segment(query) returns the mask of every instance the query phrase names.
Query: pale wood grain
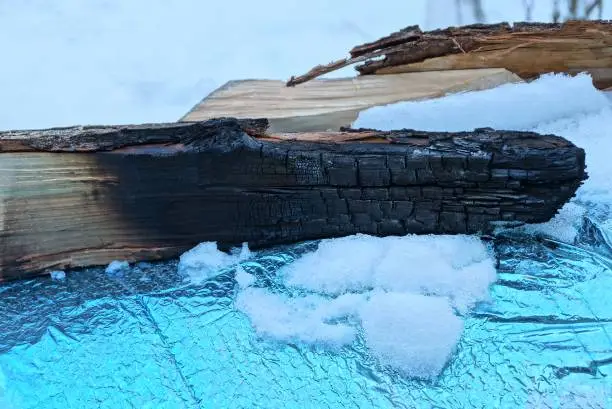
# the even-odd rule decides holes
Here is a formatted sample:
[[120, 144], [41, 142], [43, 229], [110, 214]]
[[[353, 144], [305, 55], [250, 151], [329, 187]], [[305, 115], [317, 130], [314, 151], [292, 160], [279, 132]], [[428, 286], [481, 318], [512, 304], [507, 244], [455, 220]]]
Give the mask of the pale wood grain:
[[370, 107], [403, 101], [433, 98], [456, 92], [491, 88], [502, 84], [521, 81], [517, 76], [503, 69], [481, 69], [477, 70], [461, 70], [417, 73], [310, 81], [297, 87], [286, 87], [283, 81], [267, 80], [255, 80], [231, 81], [207, 97], [182, 118], [181, 121], [199, 121], [220, 117], [253, 118], [264, 117], [270, 119], [270, 131], [278, 132], [332, 131], [351, 124], [356, 119], [359, 112]]

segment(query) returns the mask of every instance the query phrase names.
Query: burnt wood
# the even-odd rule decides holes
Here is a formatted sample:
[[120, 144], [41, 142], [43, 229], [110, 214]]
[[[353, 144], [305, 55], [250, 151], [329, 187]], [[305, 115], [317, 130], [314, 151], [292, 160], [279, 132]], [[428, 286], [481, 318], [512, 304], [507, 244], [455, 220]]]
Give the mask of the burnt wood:
[[34, 276], [50, 270], [106, 264], [116, 258], [131, 261], [171, 258], [202, 241], [216, 241], [226, 248], [246, 242], [253, 248], [362, 233], [380, 236], [435, 233], [487, 233], [498, 223], [515, 224], [544, 222], [552, 218], [586, 178], [584, 150], [559, 136], [488, 129], [451, 133], [402, 130], [388, 132], [366, 129], [346, 129], [330, 133], [266, 134], [266, 121], [225, 118], [203, 122], [107, 127], [79, 127], [34, 131], [0, 132], [0, 240], [0, 281]]

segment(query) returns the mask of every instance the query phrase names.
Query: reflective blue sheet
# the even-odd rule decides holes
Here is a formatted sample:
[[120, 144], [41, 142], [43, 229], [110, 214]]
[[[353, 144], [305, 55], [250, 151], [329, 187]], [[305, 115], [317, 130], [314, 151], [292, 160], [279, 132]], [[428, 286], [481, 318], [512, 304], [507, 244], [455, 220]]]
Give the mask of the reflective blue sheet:
[[[468, 321], [457, 352], [436, 383], [406, 379], [376, 364], [367, 352], [362, 339], [339, 353], [257, 339], [247, 318], [232, 308], [236, 287], [233, 271], [227, 270], [213, 280], [192, 286], [177, 274], [176, 262], [137, 265], [120, 277], [110, 277], [98, 269], [69, 274], [63, 282], [45, 278], [0, 286], [0, 409], [79, 408], [462, 408], [499, 407], [507, 408], [612, 407], [612, 264], [612, 253], [606, 232], [586, 220], [576, 246], [528, 236], [507, 235], [496, 238], [499, 279], [492, 289], [493, 305], [479, 307]], [[267, 286], [283, 292], [275, 274], [282, 266], [317, 246], [314, 242], [264, 252], [242, 266], [257, 277], [256, 286]]]

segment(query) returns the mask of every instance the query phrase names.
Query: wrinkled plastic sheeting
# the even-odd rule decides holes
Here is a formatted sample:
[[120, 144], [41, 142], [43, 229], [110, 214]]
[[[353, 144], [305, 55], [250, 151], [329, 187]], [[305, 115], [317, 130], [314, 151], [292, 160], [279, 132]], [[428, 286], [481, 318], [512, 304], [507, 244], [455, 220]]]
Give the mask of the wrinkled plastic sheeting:
[[[199, 285], [190, 284], [177, 274], [176, 263], [139, 264], [120, 276], [109, 276], [99, 269], [68, 274], [64, 280], [38, 279], [0, 286], [0, 409], [49, 408], [302, 408], [426, 408], [430, 407], [463, 408], [485, 407], [530, 408], [612, 407], [612, 309], [609, 302], [612, 289], [612, 263], [608, 246], [572, 246], [525, 236], [505, 236], [496, 239], [499, 281], [492, 287], [493, 303], [480, 306], [466, 322], [464, 335], [453, 358], [436, 382], [407, 379], [380, 365], [368, 354], [362, 338], [343, 350], [336, 352], [293, 344], [276, 343], [257, 338], [247, 318], [232, 307], [237, 288], [232, 268]], [[315, 248], [314, 242], [262, 253], [241, 266], [256, 277], [254, 285], [284, 292], [275, 272], [300, 255]], [[589, 236], [595, 240], [604, 238], [594, 226]]]

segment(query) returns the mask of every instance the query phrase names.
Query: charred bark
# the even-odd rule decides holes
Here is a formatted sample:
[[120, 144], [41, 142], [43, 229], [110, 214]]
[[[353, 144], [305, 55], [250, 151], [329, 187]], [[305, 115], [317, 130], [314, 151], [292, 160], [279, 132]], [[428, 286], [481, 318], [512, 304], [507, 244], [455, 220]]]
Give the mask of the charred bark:
[[[273, 135], [261, 135], [262, 121], [245, 128], [245, 121], [222, 119], [198, 123], [155, 125], [149, 134], [145, 126], [110, 128], [66, 128], [57, 140], [57, 130], [0, 134], [0, 146], [12, 146], [11, 152], [0, 153], [4, 166], [0, 178], [5, 193], [0, 198], [0, 281], [36, 275], [47, 269], [103, 264], [120, 257], [131, 261], [172, 257], [202, 241], [216, 241], [227, 247], [246, 242], [253, 248], [271, 245], [361, 233], [383, 236], [413, 233], [485, 233], [499, 222], [516, 224], [548, 221], [573, 194], [586, 177], [584, 151], [559, 136], [487, 129], [455, 133], [426, 132], [403, 130], [388, 132], [346, 129], [336, 133]], [[29, 149], [18, 154], [14, 149], [16, 140]], [[123, 135], [133, 135], [132, 146], [120, 140]], [[244, 129], [257, 129], [257, 137], [250, 136]], [[79, 175], [79, 168], [87, 167], [87, 174]]]
[[321, 66], [304, 76], [292, 79], [291, 85], [309, 80], [323, 74], [354, 63], [364, 62], [355, 68], [362, 75], [457, 69], [490, 68], [504, 68], [526, 79], [532, 79], [544, 73], [557, 72], [575, 73], [581, 71], [592, 72], [597, 88], [606, 88], [612, 85], [609, 78], [598, 78], [602, 69], [612, 69], [612, 23], [605, 21], [570, 21], [562, 24], [518, 22], [511, 26], [507, 23], [487, 25], [479, 24], [422, 32], [418, 27], [412, 26], [371, 43], [354, 47], [349, 58], [327, 66]]
[[[0, 131], [0, 152], [20, 152], [33, 151], [56, 152], [93, 152], [110, 151], [130, 146], [173, 144], [183, 144], [203, 140], [214, 141], [214, 137], [220, 130], [213, 121], [209, 123], [195, 122], [189, 122], [119, 126], [85, 126], [54, 128], [42, 130], [28, 130]], [[256, 136], [265, 135], [268, 127], [268, 119], [238, 119], [234, 120], [241, 129], [249, 135]]]

